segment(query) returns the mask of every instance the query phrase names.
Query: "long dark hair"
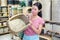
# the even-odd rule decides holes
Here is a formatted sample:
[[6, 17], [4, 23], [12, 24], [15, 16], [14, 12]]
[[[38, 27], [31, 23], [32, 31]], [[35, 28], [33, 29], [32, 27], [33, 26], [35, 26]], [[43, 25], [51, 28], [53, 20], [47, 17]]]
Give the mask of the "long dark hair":
[[[38, 7], [38, 10], [41, 10], [42, 8], [42, 4], [38, 2], [37, 2], [32, 5], [34, 5]], [[40, 11], [39, 13], [38, 11], [38, 16], [42, 17], [42, 11]]]

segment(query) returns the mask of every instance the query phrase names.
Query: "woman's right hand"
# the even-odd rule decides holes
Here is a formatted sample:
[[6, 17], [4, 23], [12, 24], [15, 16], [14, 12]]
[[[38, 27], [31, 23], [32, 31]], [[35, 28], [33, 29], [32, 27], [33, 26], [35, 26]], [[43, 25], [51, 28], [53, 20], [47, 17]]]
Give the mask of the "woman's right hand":
[[30, 20], [28, 25], [32, 25], [32, 22]]
[[28, 20], [31, 20], [32, 14], [27, 14], [29, 15], [25, 15], [30, 19]]

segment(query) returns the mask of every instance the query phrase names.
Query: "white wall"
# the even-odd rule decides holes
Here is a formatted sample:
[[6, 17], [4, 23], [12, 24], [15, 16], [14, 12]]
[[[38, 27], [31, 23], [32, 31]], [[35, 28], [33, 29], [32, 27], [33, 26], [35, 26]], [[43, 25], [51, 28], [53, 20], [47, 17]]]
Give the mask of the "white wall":
[[50, 0], [40, 0], [40, 1], [42, 4], [42, 10], [43, 18], [46, 20], [50, 20]]

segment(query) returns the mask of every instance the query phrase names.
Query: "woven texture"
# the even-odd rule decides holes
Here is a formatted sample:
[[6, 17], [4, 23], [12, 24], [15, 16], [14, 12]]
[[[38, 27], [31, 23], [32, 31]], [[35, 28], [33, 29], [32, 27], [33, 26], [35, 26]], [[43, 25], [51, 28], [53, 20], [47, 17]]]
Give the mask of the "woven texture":
[[11, 30], [11, 31], [16, 32], [21, 32], [25, 30], [27, 28], [28, 24], [28, 18], [27, 17], [23, 15], [18, 15], [20, 16], [17, 16], [13, 18], [11, 18], [13, 19], [8, 21], [9, 27]]

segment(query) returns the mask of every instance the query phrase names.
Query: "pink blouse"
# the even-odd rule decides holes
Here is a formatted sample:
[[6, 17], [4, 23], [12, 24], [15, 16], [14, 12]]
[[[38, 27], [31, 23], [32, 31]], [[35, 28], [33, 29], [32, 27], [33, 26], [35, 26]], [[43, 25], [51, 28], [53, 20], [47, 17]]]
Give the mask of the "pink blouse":
[[[45, 23], [43, 19], [39, 17], [37, 19], [33, 20], [32, 21], [33, 26], [37, 29], [39, 28], [39, 24], [44, 24]], [[31, 27], [31, 25], [27, 26], [29, 27], [24, 31], [24, 34], [28, 35], [32, 35], [36, 34]]]

